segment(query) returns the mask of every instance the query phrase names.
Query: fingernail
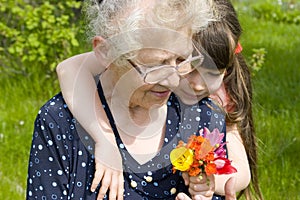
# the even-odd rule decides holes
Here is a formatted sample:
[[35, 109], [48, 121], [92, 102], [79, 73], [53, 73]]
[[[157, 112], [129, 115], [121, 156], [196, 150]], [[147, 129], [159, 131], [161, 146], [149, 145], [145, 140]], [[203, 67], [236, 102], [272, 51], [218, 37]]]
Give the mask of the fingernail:
[[177, 199], [180, 200], [184, 200], [184, 196], [180, 193], [177, 195]]

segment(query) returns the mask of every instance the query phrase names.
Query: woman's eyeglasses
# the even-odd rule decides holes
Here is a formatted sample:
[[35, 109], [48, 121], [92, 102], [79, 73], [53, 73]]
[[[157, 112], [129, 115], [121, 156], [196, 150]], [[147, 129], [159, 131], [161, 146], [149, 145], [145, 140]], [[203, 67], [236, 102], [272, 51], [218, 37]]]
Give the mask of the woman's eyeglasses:
[[144, 82], [150, 84], [155, 84], [165, 79], [171, 75], [176, 72], [177, 74], [182, 76], [186, 75], [191, 72], [196, 68], [201, 65], [204, 59], [204, 58], [200, 53], [200, 55], [192, 57], [189, 58], [180, 63], [176, 66], [168, 65], [163, 65], [148, 67], [144, 65], [139, 65], [128, 59], [128, 61], [136, 70], [143, 78]]

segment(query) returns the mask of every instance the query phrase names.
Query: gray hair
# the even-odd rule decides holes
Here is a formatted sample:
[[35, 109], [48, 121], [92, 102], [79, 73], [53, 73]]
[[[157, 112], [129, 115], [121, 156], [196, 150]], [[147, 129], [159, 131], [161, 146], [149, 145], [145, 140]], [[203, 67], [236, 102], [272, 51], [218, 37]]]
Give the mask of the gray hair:
[[[92, 38], [98, 35], [107, 38], [122, 32], [129, 32], [134, 31], [140, 28], [151, 27], [163, 27], [175, 30], [185, 27], [190, 27], [193, 34], [206, 27], [209, 21], [213, 20], [213, 13], [211, 7], [211, 0], [102, 0], [100, 4], [98, 0], [86, 0], [85, 9], [89, 29], [88, 34], [89, 38]], [[147, 5], [152, 8], [151, 12], [145, 12]]]

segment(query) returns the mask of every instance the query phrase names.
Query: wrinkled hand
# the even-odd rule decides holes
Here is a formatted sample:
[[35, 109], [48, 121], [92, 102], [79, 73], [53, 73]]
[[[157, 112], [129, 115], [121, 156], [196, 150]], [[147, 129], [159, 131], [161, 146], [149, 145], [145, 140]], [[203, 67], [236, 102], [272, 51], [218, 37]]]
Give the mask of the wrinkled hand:
[[[231, 177], [226, 183], [224, 187], [225, 193], [225, 199], [228, 200], [236, 200], [236, 192], [234, 191], [235, 183], [235, 177]], [[176, 196], [175, 200], [191, 200], [191, 198], [185, 194], [184, 193], [180, 193]], [[202, 195], [197, 195], [192, 198], [195, 200], [205, 200], [212, 199], [212, 195], [211, 197], [206, 197]], [[188, 183], [190, 180], [186, 177], [189, 175], [185, 174], [184, 177], [185, 183]]]
[[[114, 151], [111, 147], [107, 148], [104, 144], [95, 143], [95, 157], [96, 169], [91, 187], [91, 191], [94, 192], [101, 181], [101, 186], [98, 193], [97, 200], [102, 200], [104, 197], [109, 188], [109, 199], [111, 200], [115, 199], [119, 200], [123, 200], [124, 184], [124, 180], [122, 168], [122, 163], [120, 154], [118, 150]], [[106, 153], [105, 149], [110, 149], [110, 151]]]
[[[184, 193], [180, 193], [176, 196], [175, 200], [192, 200], [191, 198]], [[211, 200], [213, 198], [208, 198], [201, 195], [198, 195], [196, 198], [196, 199], [193, 198], [193, 200]]]
[[215, 183], [214, 176], [212, 175], [210, 176], [202, 175], [201, 179], [199, 176], [189, 176], [188, 173], [183, 173], [182, 176], [184, 180], [186, 185], [189, 185], [189, 192], [192, 197], [193, 200], [210, 200], [212, 197], [214, 193], [215, 189]]

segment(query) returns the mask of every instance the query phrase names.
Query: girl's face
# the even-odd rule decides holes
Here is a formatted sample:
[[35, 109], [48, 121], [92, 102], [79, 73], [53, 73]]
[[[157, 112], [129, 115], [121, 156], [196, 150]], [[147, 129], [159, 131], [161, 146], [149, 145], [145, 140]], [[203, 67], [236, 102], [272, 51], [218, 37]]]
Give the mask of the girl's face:
[[225, 71], [225, 69], [220, 71], [216, 68], [211, 69], [205, 68], [201, 68], [195, 69], [195, 70], [180, 79], [179, 87], [174, 91], [179, 98], [180, 98], [183, 103], [190, 105], [197, 103], [197, 102], [205, 97], [207, 97], [211, 94], [215, 93], [220, 87], [222, 83], [224, 77]]

